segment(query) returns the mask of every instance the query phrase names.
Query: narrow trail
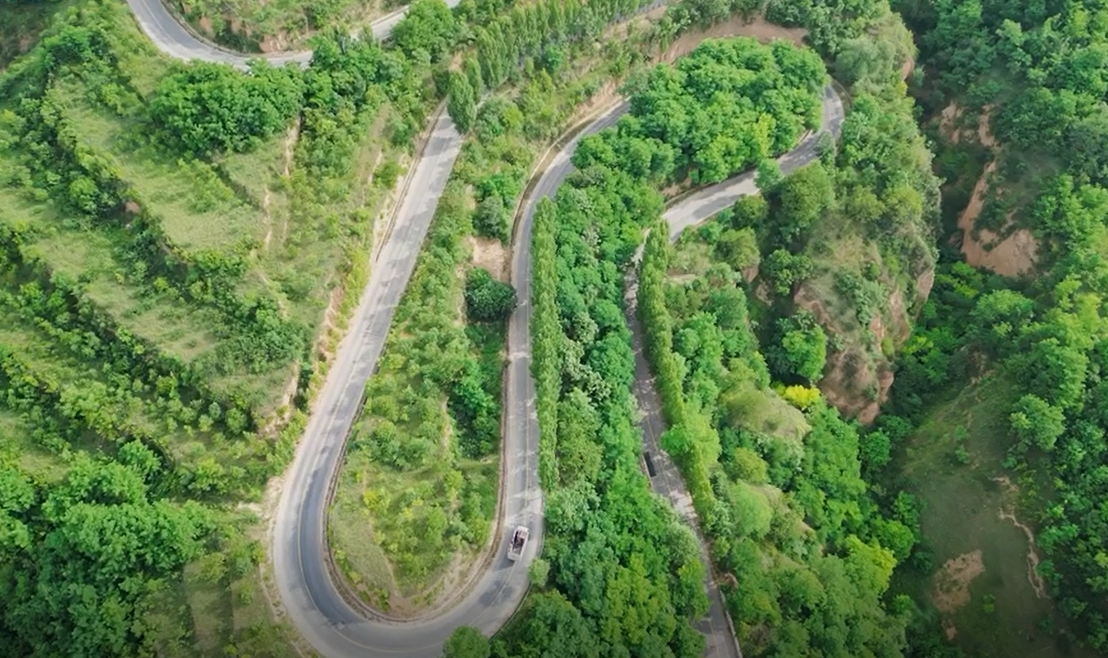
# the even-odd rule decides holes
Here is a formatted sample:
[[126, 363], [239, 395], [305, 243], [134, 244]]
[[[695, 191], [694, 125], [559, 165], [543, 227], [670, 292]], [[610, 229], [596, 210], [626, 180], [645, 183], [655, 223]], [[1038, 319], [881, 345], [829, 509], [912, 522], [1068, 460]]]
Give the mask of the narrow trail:
[[[329, 564], [325, 530], [328, 507], [348, 433], [360, 409], [366, 383], [382, 353], [394, 313], [414, 269], [420, 248], [463, 142], [445, 111], [438, 114], [398, 202], [394, 226], [372, 260], [372, 273], [314, 406], [311, 418], [285, 477], [273, 525], [273, 566], [284, 609], [300, 633], [322, 655], [332, 658], [383, 656], [394, 658], [438, 658], [445, 640], [455, 628], [466, 624], [490, 635], [510, 619], [528, 591], [527, 565], [541, 552], [543, 537], [542, 495], [538, 475], [538, 429], [530, 367], [530, 255], [533, 214], [539, 199], [553, 195], [572, 168], [570, 158], [579, 139], [615, 123], [628, 109], [626, 101], [609, 110], [563, 144], [533, 185], [514, 229], [510, 272], [519, 302], [509, 321], [507, 352], [510, 356], [505, 379], [505, 429], [501, 467], [498, 536], [493, 536], [494, 553], [450, 607], [434, 616], [403, 622], [369, 614], [365, 607], [354, 608], [335, 584]], [[242, 69], [256, 56], [278, 65], [291, 62], [307, 66], [311, 52], [244, 55], [207, 43], [183, 26], [159, 0], [127, 0], [140, 27], [159, 49], [173, 57], [227, 63]], [[754, 190], [752, 172], [690, 195], [666, 213], [673, 234], [704, 220]], [[706, 583], [713, 607], [702, 629], [709, 634], [708, 656], [741, 656], [714, 577]], [[785, 172], [815, 159], [816, 136], [811, 136], [778, 161]], [[519, 562], [505, 559], [510, 532], [517, 524], [530, 526], [531, 537]], [[824, 128], [838, 134], [843, 104], [829, 87], [824, 97]], [[373, 24], [374, 37], [384, 40], [407, 10], [403, 9]], [[680, 476], [667, 477], [663, 490], [677, 502], [685, 488]], [[638, 375], [635, 393], [652, 387], [648, 372]], [[659, 424], [644, 429], [644, 442], [656, 441]], [[642, 9], [645, 13], [665, 3], [660, 1]], [[450, 8], [461, 0], [445, 0]]]

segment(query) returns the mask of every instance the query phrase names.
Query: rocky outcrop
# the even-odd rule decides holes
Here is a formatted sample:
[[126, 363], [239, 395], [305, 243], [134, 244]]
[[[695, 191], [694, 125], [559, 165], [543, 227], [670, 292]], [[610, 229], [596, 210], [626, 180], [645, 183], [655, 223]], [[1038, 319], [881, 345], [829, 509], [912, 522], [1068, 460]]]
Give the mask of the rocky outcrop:
[[[852, 305], [825, 283], [827, 278], [808, 281], [799, 286], [793, 298], [796, 307], [811, 312], [829, 336], [837, 336], [841, 344], [840, 349], [829, 349], [827, 364], [819, 387], [825, 398], [845, 416], [855, 418], [865, 425], [874, 421], [887, 397], [894, 379], [891, 356], [911, 335], [913, 316], [927, 299], [934, 281], [934, 264], [928, 261], [916, 263], [916, 273], [909, 286], [897, 286], [886, 275], [882, 282], [891, 290], [880, 313], [875, 314], [866, 327], [859, 325]], [[904, 287], [911, 289], [906, 294]]]

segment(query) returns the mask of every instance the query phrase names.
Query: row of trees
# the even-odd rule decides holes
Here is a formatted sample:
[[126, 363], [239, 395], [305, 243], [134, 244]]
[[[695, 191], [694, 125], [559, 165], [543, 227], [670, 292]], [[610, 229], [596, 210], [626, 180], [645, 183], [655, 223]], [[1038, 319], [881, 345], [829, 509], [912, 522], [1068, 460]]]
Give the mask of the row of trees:
[[478, 93], [483, 89], [495, 89], [505, 82], [526, 58], [539, 58], [575, 41], [591, 41], [599, 37], [605, 27], [613, 22], [628, 17], [651, 4], [651, 0], [598, 0], [587, 2], [580, 0], [546, 0], [521, 6], [500, 15], [495, 21], [475, 31], [479, 80], [470, 79]]
[[[668, 421], [677, 423], [664, 438], [665, 445], [685, 463], [694, 501], [709, 532], [716, 536], [716, 558], [739, 578], [739, 590], [731, 601], [755, 652], [803, 653], [814, 647], [829, 654], [868, 651], [891, 656], [903, 648], [904, 614], [886, 615], [880, 602], [896, 559], [881, 545], [873, 521], [873, 503], [865, 500], [859, 472], [856, 431], [822, 404], [811, 403], [810, 423], [816, 427], [810, 453], [786, 439], [775, 439], [733, 422], [725, 446], [714, 424], [722, 388], [739, 399], [749, 392], [766, 396], [750, 382], [768, 386], [769, 375], [745, 316], [745, 299], [735, 286], [736, 274], [724, 265], [698, 286], [700, 299], [711, 297], [711, 307], [725, 317], [727, 332], [716, 327], [714, 315], [694, 307], [689, 325], [668, 335], [664, 289], [666, 230], [659, 226], [652, 231], [645, 249], [639, 305], [648, 328], [646, 346], [651, 356], [668, 355], [658, 377]], [[653, 157], [627, 157], [643, 119], [635, 115], [620, 126], [583, 141], [574, 161], [580, 169], [559, 193], [555, 204], [543, 203], [536, 213], [533, 245], [534, 311], [532, 325], [544, 488], [560, 503], [562, 490], [579, 485], [583, 473], [604, 472], [600, 456], [582, 437], [605, 435], [616, 416], [606, 409], [623, 401], [632, 378], [625, 324], [618, 309], [622, 267], [629, 261], [644, 219], [661, 215], [661, 199], [650, 185], [676, 175], [676, 158], [655, 167]], [[814, 540], [831, 548], [835, 554], [814, 560], [803, 577], [795, 569], [767, 570], [762, 546], [771, 528], [778, 528], [764, 554], [789, 563], [811, 552], [789, 553], [801, 542]], [[740, 456], [727, 472], [754, 472], [753, 484], [731, 483], [717, 465], [722, 449]], [[773, 472], [775, 486], [794, 493], [795, 503], [773, 503], [757, 487], [768, 483], [755, 474]], [[714, 53], [724, 59], [733, 51], [713, 44], [694, 54], [704, 66]], [[805, 539], [793, 522], [775, 519], [807, 517], [818, 537]], [[548, 501], [548, 527], [556, 540], [560, 508]], [[804, 593], [791, 585], [812, 578], [821, 585]], [[575, 587], [567, 598], [589, 620], [587, 602], [574, 599]], [[881, 520], [895, 537], [905, 527]], [[805, 625], [810, 610], [820, 610], [818, 620]], [[626, 449], [637, 451], [637, 442], [628, 436]], [[694, 404], [686, 402], [685, 390], [696, 397]], [[746, 412], [721, 417], [744, 419]], [[863, 626], [865, 633], [847, 632]]]
[[541, 648], [592, 655], [652, 655], [664, 647], [677, 656], [697, 656], [703, 651], [703, 639], [688, 625], [707, 610], [702, 586], [704, 574], [693, 537], [661, 499], [654, 497], [638, 468], [639, 438], [633, 426], [630, 387], [634, 371], [629, 334], [620, 308], [623, 278], [621, 271], [633, 252], [643, 217], [657, 216], [661, 210], [661, 196], [624, 173], [596, 166], [573, 176], [552, 201], [541, 201], [535, 216], [532, 256], [534, 286], [532, 336], [540, 431], [540, 472], [546, 494], [544, 558], [549, 564], [545, 592], [532, 596], [521, 615], [502, 635], [506, 655], [530, 655]]

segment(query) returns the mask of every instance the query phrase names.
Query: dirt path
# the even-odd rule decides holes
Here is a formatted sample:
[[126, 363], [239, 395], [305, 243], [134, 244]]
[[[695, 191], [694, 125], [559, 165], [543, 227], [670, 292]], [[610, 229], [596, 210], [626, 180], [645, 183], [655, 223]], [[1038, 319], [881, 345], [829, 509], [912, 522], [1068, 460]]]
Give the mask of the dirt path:
[[659, 59], [669, 63], [691, 52], [705, 39], [743, 36], [752, 37], [762, 41], [778, 39], [788, 40], [799, 46], [803, 46], [803, 39], [808, 31], [802, 28], [787, 28], [769, 23], [760, 17], [748, 22], [740, 16], [735, 16], [725, 22], [720, 23], [705, 30], [687, 32], [677, 39]]
[[[1043, 578], [1037, 571], [1040, 560], [1036, 550], [1036, 542], [1034, 534], [1031, 528], [1021, 522], [1016, 516], [1013, 509], [1003, 505], [997, 514], [1000, 519], [1009, 521], [1016, 527], [1025, 533], [1028, 543], [1027, 563], [1028, 567], [1028, 581], [1038, 598], [1045, 599], [1049, 598]], [[1009, 494], [1014, 494], [1018, 492], [1018, 488], [1013, 484], [1007, 476], [993, 478], [993, 480], [1003, 485]]]
[[[301, 126], [301, 119], [297, 118], [293, 125], [290, 129], [284, 145], [284, 159], [282, 173], [283, 177], [287, 178], [290, 174], [294, 157], [295, 147], [298, 142]], [[287, 238], [288, 226], [287, 217], [282, 226], [282, 243]]]

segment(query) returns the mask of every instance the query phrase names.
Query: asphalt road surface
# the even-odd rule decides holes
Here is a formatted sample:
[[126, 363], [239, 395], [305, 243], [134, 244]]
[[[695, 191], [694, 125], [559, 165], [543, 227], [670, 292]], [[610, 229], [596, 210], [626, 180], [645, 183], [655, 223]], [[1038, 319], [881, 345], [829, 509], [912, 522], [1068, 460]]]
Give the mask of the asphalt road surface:
[[[445, 112], [437, 118], [421, 157], [416, 161], [392, 231], [372, 263], [371, 276], [320, 394], [285, 481], [274, 524], [273, 566], [282, 601], [296, 628], [319, 653], [330, 658], [360, 657], [435, 658], [441, 655], [443, 642], [457, 626], [469, 625], [491, 635], [511, 617], [528, 590], [527, 566], [542, 547], [542, 496], [538, 476], [538, 438], [534, 383], [530, 375], [530, 252], [533, 215], [538, 199], [552, 195], [572, 169], [570, 157], [579, 139], [615, 123], [628, 107], [625, 102], [604, 113], [558, 151], [538, 181], [515, 228], [511, 275], [520, 302], [509, 321], [508, 338], [509, 363], [505, 383], [506, 424], [502, 457], [501, 524], [492, 557], [448, 610], [434, 617], [406, 622], [366, 617], [343, 600], [327, 570], [325, 525], [331, 484], [341, 462], [346, 438], [359, 410], [366, 383], [382, 352], [395, 309], [412, 273], [420, 248], [461, 146], [461, 139]], [[159, 0], [127, 0], [141, 28], [160, 49], [173, 57], [228, 63], [243, 69], [251, 57], [225, 50], [199, 39], [182, 26]], [[696, 525], [681, 478], [656, 444], [663, 426], [649, 371], [640, 353], [641, 335], [636, 330], [637, 394], [644, 412], [644, 449], [653, 452], [665, 475], [651, 479], [655, 490], [673, 500], [679, 512]], [[753, 192], [753, 174], [746, 174], [690, 196], [665, 214], [673, 232], [705, 220], [743, 195]], [[713, 579], [707, 581], [712, 607], [701, 629], [708, 635], [709, 656], [741, 656]], [[519, 524], [530, 526], [530, 537], [520, 561], [511, 562], [505, 557], [512, 529]], [[782, 169], [788, 172], [816, 157], [814, 136], [781, 159]], [[825, 93], [824, 126], [837, 134], [842, 118], [842, 104], [830, 89]], [[404, 14], [404, 9], [373, 24], [374, 36], [383, 40]], [[264, 55], [271, 63], [308, 63], [311, 52]], [[461, 0], [445, 0], [451, 8]]]
[[[175, 58], [185, 60], [198, 60], [227, 63], [244, 70], [251, 59], [262, 58], [277, 66], [293, 62], [306, 66], [312, 57], [310, 51], [245, 55], [216, 45], [197, 36], [194, 31], [181, 23], [162, 0], [126, 0], [140, 27], [161, 51]], [[407, 11], [406, 7], [379, 19], [371, 25], [371, 31], [378, 40], [386, 39], [395, 25], [403, 18]], [[451, 8], [459, 4], [461, 0], [444, 0], [446, 5]]]

